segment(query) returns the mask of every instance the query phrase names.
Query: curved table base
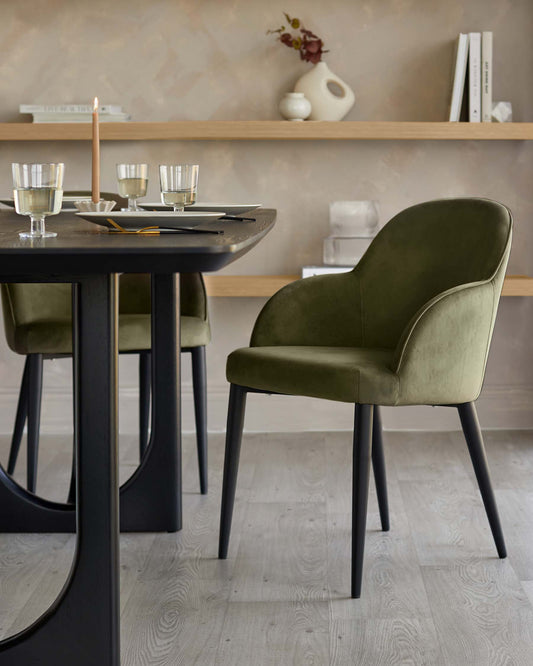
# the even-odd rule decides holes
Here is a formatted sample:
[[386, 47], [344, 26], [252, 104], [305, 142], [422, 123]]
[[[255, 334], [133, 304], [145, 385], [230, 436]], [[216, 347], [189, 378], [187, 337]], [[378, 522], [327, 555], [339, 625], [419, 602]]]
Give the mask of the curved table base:
[[[76, 554], [69, 578], [60, 595], [43, 615], [27, 629], [0, 643], [0, 664], [9, 666], [66, 664], [116, 666], [120, 663], [117, 439], [116, 389], [118, 357], [116, 327], [117, 275], [80, 277], [73, 285], [73, 343], [76, 382], [75, 411], [77, 496], [76, 506], [77, 540]], [[0, 503], [2, 507], [0, 530], [9, 531], [4, 523], [19, 521], [19, 529], [32, 530], [40, 520], [50, 532], [60, 525], [65, 529], [72, 521], [75, 511], [32, 495], [15, 484], [2, 470], [0, 474]]]

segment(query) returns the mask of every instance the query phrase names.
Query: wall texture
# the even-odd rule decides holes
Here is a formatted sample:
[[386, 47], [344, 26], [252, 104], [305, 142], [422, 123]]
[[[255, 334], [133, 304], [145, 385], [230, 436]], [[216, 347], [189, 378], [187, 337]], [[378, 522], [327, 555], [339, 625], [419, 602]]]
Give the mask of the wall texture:
[[[17, 121], [19, 103], [88, 103], [97, 94], [102, 103], [122, 104], [135, 120], [223, 119], [278, 119], [277, 101], [310, 66], [264, 32], [281, 24], [285, 8], [325, 39], [329, 67], [352, 86], [357, 98], [348, 120], [446, 120], [450, 94], [454, 42], [459, 31], [490, 30], [494, 32], [494, 99], [512, 100], [515, 121], [533, 120], [533, 50], [530, 44], [533, 4], [528, 0], [426, 0], [308, 1], [182, 0], [92, 0], [22, 0], [17, 3], [3, 2], [0, 29], [0, 121]], [[427, 199], [466, 195], [491, 197], [506, 203], [515, 214], [515, 239], [509, 273], [531, 273], [533, 248], [531, 183], [533, 146], [526, 142], [386, 142], [107, 142], [102, 145], [102, 189], [116, 189], [115, 164], [120, 161], [145, 161], [151, 164], [150, 200], [158, 197], [157, 164], [172, 161], [200, 163], [200, 196], [202, 200], [256, 202], [278, 209], [277, 227], [256, 249], [225, 270], [230, 274], [297, 273], [302, 265], [320, 263], [322, 238], [328, 234], [328, 202], [346, 199], [377, 199], [383, 223], [404, 207]], [[501, 304], [480, 412], [486, 427], [533, 427], [533, 299], [507, 298]], [[211, 429], [223, 430], [227, 396], [224, 369], [226, 353], [246, 343], [263, 299], [211, 299], [214, 340], [208, 351]], [[251, 398], [247, 428], [259, 430], [351, 428], [351, 407], [300, 399]], [[13, 143], [0, 144], [0, 192], [7, 197], [11, 189], [9, 164], [13, 161], [65, 161], [67, 189], [87, 188], [90, 180], [90, 151], [88, 143]], [[46, 365], [43, 427], [50, 432], [70, 428], [70, 363], [56, 360]], [[2, 339], [0, 346], [0, 432], [10, 431], [23, 361], [10, 353]], [[386, 411], [386, 427], [425, 428], [458, 427], [451, 409], [405, 408]], [[136, 373], [134, 358], [121, 359], [121, 430], [135, 432]], [[184, 366], [184, 428], [192, 429], [190, 371]]]

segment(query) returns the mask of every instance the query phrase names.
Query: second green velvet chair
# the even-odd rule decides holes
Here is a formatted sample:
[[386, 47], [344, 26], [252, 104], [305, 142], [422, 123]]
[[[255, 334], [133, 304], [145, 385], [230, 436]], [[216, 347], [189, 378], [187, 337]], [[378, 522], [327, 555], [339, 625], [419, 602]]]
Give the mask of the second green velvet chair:
[[[26, 420], [28, 424], [28, 438], [27, 488], [34, 493], [36, 485], [43, 364], [42, 360], [72, 355], [71, 296], [70, 284], [2, 284], [2, 300], [6, 338], [11, 350], [26, 357], [7, 469], [10, 474], [14, 472]], [[180, 281], [181, 315], [180, 319], [182, 352], [190, 352], [192, 361], [193, 385], [201, 493], [207, 493], [207, 448], [205, 347], [210, 342], [210, 330], [207, 312], [207, 300], [202, 276], [198, 273], [182, 274]], [[140, 457], [144, 455], [148, 442], [150, 403], [151, 365], [150, 278], [145, 275], [123, 274], [119, 281], [119, 353], [139, 353], [139, 401]]]
[[398, 214], [381, 230], [358, 265], [349, 273], [314, 277], [292, 283], [273, 296], [264, 307], [255, 324], [249, 347], [236, 350], [228, 357], [227, 376], [230, 386], [222, 500], [219, 557], [227, 557], [247, 392], [287, 394], [319, 398], [355, 404], [352, 512], [352, 597], [359, 598], [361, 591], [370, 460], [372, 456], [383, 530], [389, 529], [389, 522], [379, 406], [424, 405], [445, 405], [457, 408], [499, 556], [506, 557], [505, 544], [488, 471], [483, 442], [474, 404], [480, 394], [499, 300], [511, 245], [512, 219], [507, 207], [487, 199], [448, 199], [418, 204]]

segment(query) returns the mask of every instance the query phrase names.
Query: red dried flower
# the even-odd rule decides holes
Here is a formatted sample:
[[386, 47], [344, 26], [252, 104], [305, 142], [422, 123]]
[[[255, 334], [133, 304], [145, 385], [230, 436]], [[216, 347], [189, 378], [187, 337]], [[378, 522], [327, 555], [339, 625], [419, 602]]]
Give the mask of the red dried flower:
[[289, 47], [299, 51], [301, 60], [315, 64], [321, 61], [323, 53], [329, 52], [323, 49], [324, 44], [322, 40], [311, 31], [305, 28], [299, 19], [290, 17], [287, 13], [283, 13], [291, 29], [299, 31], [300, 35], [295, 36], [286, 31], [285, 25], [275, 30], [268, 30], [266, 34], [277, 34], [280, 42]]
[[321, 61], [321, 57], [323, 52], [322, 48], [323, 44], [321, 40], [317, 39], [317, 40], [308, 41], [303, 43], [300, 52], [302, 59], [315, 64]]

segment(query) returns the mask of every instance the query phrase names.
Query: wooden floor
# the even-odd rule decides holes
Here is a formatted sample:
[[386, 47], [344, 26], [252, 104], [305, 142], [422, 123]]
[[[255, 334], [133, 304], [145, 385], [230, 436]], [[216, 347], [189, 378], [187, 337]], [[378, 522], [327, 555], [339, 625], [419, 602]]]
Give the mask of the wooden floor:
[[[487, 432], [486, 444], [509, 553], [508, 560], [498, 560], [460, 433], [385, 433], [391, 508], [391, 532], [381, 534], [373, 487], [370, 501], [362, 600], [349, 599], [350, 434], [248, 435], [244, 440], [229, 560], [222, 562], [216, 559], [223, 447], [220, 434], [210, 438], [210, 496], [199, 496], [193, 438], [184, 441], [184, 529], [178, 534], [141, 534], [121, 536], [122, 664], [129, 666], [374, 665], [531, 666], [533, 658], [533, 432]], [[0, 631], [4, 637], [24, 627], [48, 606], [65, 580], [73, 553], [73, 537], [66, 535], [0, 535]], [[70, 462], [69, 438], [43, 437], [39, 482], [40, 493], [59, 500], [66, 495]], [[135, 441], [128, 439], [121, 444], [122, 478], [132, 473], [136, 460]], [[8, 440], [0, 439], [0, 458], [6, 461]]]

